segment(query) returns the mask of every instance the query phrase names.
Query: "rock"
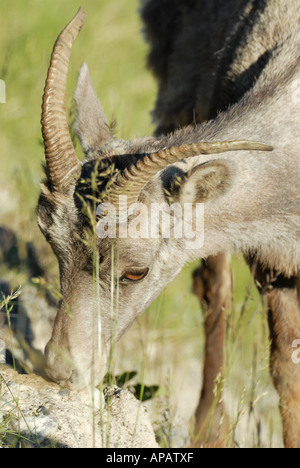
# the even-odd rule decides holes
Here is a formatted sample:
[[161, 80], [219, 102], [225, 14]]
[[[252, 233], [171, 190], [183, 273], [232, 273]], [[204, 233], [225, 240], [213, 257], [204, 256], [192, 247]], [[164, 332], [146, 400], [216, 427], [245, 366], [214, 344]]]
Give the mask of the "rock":
[[[43, 360], [43, 351], [52, 333], [54, 319], [57, 311], [57, 298], [50, 293], [51, 288], [44, 277], [45, 271], [40, 261], [37, 248], [30, 242], [26, 242], [7, 226], [0, 226], [0, 341], [0, 362], [13, 365], [20, 371], [40, 373]], [[3, 342], [6, 344], [3, 352]], [[4, 297], [8, 302], [3, 302]]]
[[99, 448], [103, 447], [118, 448], [157, 448], [158, 446], [146, 409], [129, 391], [115, 387], [105, 390], [105, 396], [98, 390], [83, 392], [74, 392], [66, 391], [55, 384], [47, 382], [43, 379], [34, 375], [20, 375], [6, 366], [0, 366], [0, 446], [83, 448]]
[[106, 404], [104, 414], [104, 424], [109, 428], [108, 432], [109, 436], [107, 442], [107, 448], [111, 448], [115, 447], [122, 448], [150, 448], [159, 447], [155, 440], [153, 429], [146, 409], [128, 390], [123, 390], [117, 387], [112, 388], [104, 391]]
[[24, 438], [26, 433], [28, 438], [32, 438], [37, 444], [41, 444], [47, 437], [50, 441], [53, 436], [54, 438], [58, 428], [58, 420], [54, 417], [45, 416], [42, 414], [38, 415], [30, 416], [22, 418], [20, 418], [12, 423], [12, 429], [18, 433], [22, 434]]

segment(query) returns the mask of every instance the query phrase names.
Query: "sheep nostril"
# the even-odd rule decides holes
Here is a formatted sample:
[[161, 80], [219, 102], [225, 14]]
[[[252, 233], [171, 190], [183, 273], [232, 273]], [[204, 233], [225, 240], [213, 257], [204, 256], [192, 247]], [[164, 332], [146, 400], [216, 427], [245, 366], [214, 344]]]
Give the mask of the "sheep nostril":
[[45, 354], [44, 369], [48, 377], [55, 382], [60, 383], [64, 382], [70, 378], [72, 374], [73, 370], [73, 365], [72, 367], [70, 356], [68, 351], [58, 346], [57, 344], [50, 341], [47, 345], [45, 349]]

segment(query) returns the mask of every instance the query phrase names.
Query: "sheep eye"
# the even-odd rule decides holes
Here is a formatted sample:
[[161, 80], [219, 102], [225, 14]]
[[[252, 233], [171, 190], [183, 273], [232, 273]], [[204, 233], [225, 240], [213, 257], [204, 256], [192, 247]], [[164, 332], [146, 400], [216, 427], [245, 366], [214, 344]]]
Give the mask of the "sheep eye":
[[124, 273], [123, 274], [120, 279], [120, 281], [124, 282], [128, 281], [133, 282], [139, 281], [145, 278], [147, 275], [149, 271], [149, 268], [144, 268], [146, 269], [138, 270], [129, 270]]

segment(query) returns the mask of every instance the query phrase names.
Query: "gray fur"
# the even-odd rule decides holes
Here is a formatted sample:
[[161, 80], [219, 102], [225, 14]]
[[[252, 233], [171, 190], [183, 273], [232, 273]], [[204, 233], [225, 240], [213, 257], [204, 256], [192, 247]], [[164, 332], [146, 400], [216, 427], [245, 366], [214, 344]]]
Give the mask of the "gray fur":
[[77, 117], [74, 129], [80, 140], [83, 150], [86, 152], [92, 148], [96, 148], [110, 141], [112, 138], [108, 123], [104, 114], [102, 106], [98, 99], [92, 83], [87, 65], [84, 62], [79, 73], [76, 91], [74, 95], [77, 111]]
[[[211, 89], [207, 96], [201, 96], [201, 69], [182, 82], [182, 90], [168, 79], [160, 91], [156, 115], [161, 129], [169, 128], [168, 116], [170, 112], [178, 113], [178, 108], [170, 109], [167, 103], [174, 104], [174, 91], [178, 92], [178, 105], [183, 102], [183, 112], [197, 112], [205, 118], [211, 106], [201, 102], [212, 99], [220, 93], [220, 108], [223, 112], [207, 123], [186, 127], [164, 136], [139, 138], [130, 142], [111, 140], [105, 130], [104, 146], [95, 147], [107, 125], [105, 117], [90, 121], [89, 113], [101, 116], [98, 100], [90, 100], [86, 107], [79, 98], [77, 130], [87, 156], [83, 166], [83, 173], [87, 179], [99, 159], [116, 165], [122, 170], [148, 153], [179, 145], [203, 141], [247, 139], [274, 145], [273, 153], [243, 152], [189, 158], [156, 175], [144, 189], [140, 199], [148, 205], [167, 200], [163, 189], [173, 187], [172, 181], [177, 173], [185, 175], [181, 193], [193, 193], [188, 187], [203, 186], [208, 163], [213, 176], [210, 185], [205, 187], [205, 245], [191, 251], [185, 249], [184, 239], [118, 239], [119, 263], [112, 268], [111, 243], [108, 239], [97, 240], [100, 264], [100, 306], [95, 301], [95, 286], [93, 276], [93, 251], [91, 243], [79, 241], [84, 237], [87, 226], [78, 197], [85, 198], [79, 183], [72, 199], [49, 191], [46, 187], [40, 201], [39, 212], [40, 225], [59, 260], [63, 299], [58, 312], [52, 338], [46, 349], [46, 369], [50, 377], [71, 387], [80, 388], [91, 380], [91, 369], [95, 368], [94, 383], [98, 382], [105, 372], [111, 339], [111, 285], [130, 268], [150, 268], [149, 274], [139, 283], [120, 283], [116, 340], [122, 335], [139, 315], [146, 309], [189, 260], [225, 252], [239, 251], [255, 256], [262, 264], [289, 275], [297, 273], [300, 264], [300, 159], [298, 154], [300, 141], [300, 107], [292, 101], [293, 84], [300, 76], [300, 5], [292, 1], [288, 9], [280, 0], [237, 2], [239, 9], [220, 7], [216, 28], [221, 21], [225, 9], [225, 24], [231, 16], [236, 22], [234, 27], [224, 29], [212, 49], [219, 52], [222, 44], [224, 57], [228, 57], [225, 78], [217, 91]], [[174, 64], [184, 56], [187, 30], [182, 25], [181, 34], [171, 39], [183, 45], [174, 47]], [[239, 87], [240, 100], [230, 108], [225, 109], [232, 87]], [[201, 42], [201, 28], [205, 27], [200, 15], [198, 34], [191, 43], [191, 53], [197, 55], [199, 49], [193, 45]], [[210, 2], [186, 2], [186, 12], [190, 3], [200, 12], [203, 5], [210, 12]], [[157, 64], [157, 73], [166, 66], [171, 77], [173, 68], [172, 61]], [[215, 87], [219, 82], [219, 70], [212, 65], [210, 71]], [[191, 88], [197, 89], [197, 106], [188, 102]], [[98, 316], [99, 306], [101, 311], [101, 352], [97, 349], [99, 326]], [[194, 191], [194, 202], [203, 201], [198, 190]], [[173, 11], [183, 8], [184, 2], [177, 0]], [[76, 96], [84, 96], [80, 81]], [[191, 34], [197, 34], [195, 17]], [[223, 63], [220, 51], [219, 67]], [[258, 72], [253, 73], [259, 60]], [[199, 87], [193, 87], [199, 78]], [[86, 74], [86, 82], [90, 84], [90, 79]], [[79, 122], [92, 122], [85, 126]], [[98, 131], [93, 127], [98, 121]], [[249, 79], [254, 84], [249, 88]]]

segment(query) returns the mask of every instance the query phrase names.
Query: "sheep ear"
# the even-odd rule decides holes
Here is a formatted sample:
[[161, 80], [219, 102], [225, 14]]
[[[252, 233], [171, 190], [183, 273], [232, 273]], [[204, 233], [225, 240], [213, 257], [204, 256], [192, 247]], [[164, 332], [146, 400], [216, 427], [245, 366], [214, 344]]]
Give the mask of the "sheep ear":
[[86, 152], [90, 149], [100, 147], [104, 144], [112, 140], [112, 135], [106, 118], [101, 104], [98, 99], [97, 95], [92, 83], [88, 67], [84, 62], [80, 70], [78, 78], [76, 90], [74, 96], [76, 104], [76, 118], [74, 126], [75, 133], [79, 138], [84, 152]]
[[236, 171], [235, 165], [233, 162], [225, 160], [214, 160], [195, 167], [187, 174], [179, 190], [179, 198], [181, 203], [204, 203], [224, 195], [230, 190], [233, 185]]

